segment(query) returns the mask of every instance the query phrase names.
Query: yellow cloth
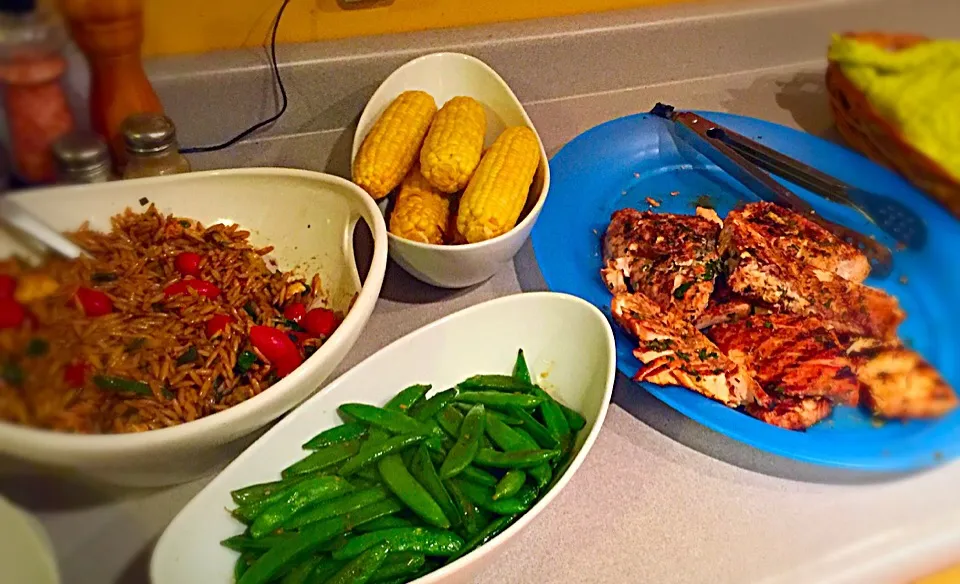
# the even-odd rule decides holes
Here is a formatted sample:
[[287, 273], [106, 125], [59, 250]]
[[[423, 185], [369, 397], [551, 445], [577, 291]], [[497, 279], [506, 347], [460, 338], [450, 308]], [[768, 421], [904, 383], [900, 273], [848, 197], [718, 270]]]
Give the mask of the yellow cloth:
[[922, 43], [902, 51], [889, 51], [875, 45], [835, 35], [828, 52], [829, 61], [838, 63], [847, 78], [864, 93], [879, 113], [899, 127], [903, 137], [909, 144], [940, 164], [956, 179], [960, 181], [960, 41], [938, 40]]

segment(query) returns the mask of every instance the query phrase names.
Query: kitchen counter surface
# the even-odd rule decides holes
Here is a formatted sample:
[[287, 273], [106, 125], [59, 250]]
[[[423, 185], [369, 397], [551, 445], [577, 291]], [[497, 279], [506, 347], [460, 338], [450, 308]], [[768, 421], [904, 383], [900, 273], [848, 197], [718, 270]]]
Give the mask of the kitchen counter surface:
[[[592, 453], [564, 492], [478, 582], [482, 583], [595, 583], [654, 582], [660, 583], [901, 582], [960, 560], [960, 509], [956, 497], [960, 466], [957, 462], [926, 473], [897, 477], [843, 473], [795, 463], [734, 442], [672, 411], [620, 376], [611, 408]], [[162, 490], [99, 489], [67, 485], [25, 471], [0, 477], [0, 490], [37, 514], [51, 535], [66, 583], [145, 583], [151, 546], [173, 516], [210, 478]], [[530, 115], [551, 151], [596, 123], [649, 108], [657, 100], [686, 108], [718, 110], [760, 117], [828, 137], [832, 137], [822, 81], [823, 62], [817, 60], [575, 95], [524, 100]], [[339, 374], [397, 338], [444, 315], [494, 297], [545, 288], [529, 243], [511, 266], [483, 284], [463, 291], [443, 291], [418, 283], [391, 263], [378, 306], [364, 335], [338, 370]], [[336, 150], [341, 132], [319, 132], [247, 145], [250, 164], [301, 165], [305, 150], [323, 160]], [[207, 158], [199, 166], [214, 166], [224, 158]]]

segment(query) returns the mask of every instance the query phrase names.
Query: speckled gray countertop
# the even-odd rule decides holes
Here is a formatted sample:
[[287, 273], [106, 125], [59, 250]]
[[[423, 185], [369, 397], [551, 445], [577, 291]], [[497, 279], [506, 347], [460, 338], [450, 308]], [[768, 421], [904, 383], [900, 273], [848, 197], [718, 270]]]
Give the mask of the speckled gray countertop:
[[[836, 472], [796, 463], [739, 444], [677, 414], [621, 377], [607, 418], [590, 456], [562, 494], [478, 582], [485, 583], [659, 583], [900, 582], [960, 560], [959, 463], [911, 476], [882, 477]], [[891, 0], [756, 3], [738, 2], [698, 13], [689, 7], [430, 33], [289, 49], [284, 72], [293, 78], [292, 99], [308, 99], [306, 87], [339, 81], [340, 98], [314, 114], [300, 102], [285, 127], [229, 151], [193, 160], [198, 167], [273, 164], [331, 170], [342, 175], [352, 122], [377, 82], [344, 73], [352, 47], [371, 62], [379, 51], [389, 56], [375, 73], [381, 77], [414, 54], [460, 44], [493, 64], [516, 89], [549, 149], [553, 151], [577, 134], [605, 120], [647, 109], [658, 100], [689, 108], [719, 110], [760, 117], [829, 137], [831, 133], [822, 80], [825, 33], [838, 28], [903, 27], [939, 35], [960, 34], [958, 4], [952, 0], [907, 3]], [[62, 484], [28, 472], [0, 477], [0, 490], [38, 515], [52, 537], [66, 583], [145, 583], [151, 546], [173, 516], [209, 479], [162, 490], [62, 489]], [[393, 340], [444, 315], [494, 297], [544, 288], [529, 243], [511, 267], [480, 286], [460, 291], [442, 291], [419, 284], [391, 263], [378, 305], [366, 332], [337, 372], [341, 373]], [[230, 85], [239, 76], [264, 72], [258, 56], [244, 54], [153, 63], [150, 70], [186, 141], [211, 142], [223, 136], [224, 126], [208, 116], [213, 110], [192, 100], [198, 84]], [[579, 42], [594, 47], [579, 63], [594, 63], [581, 77], [549, 67], [532, 79], [525, 74], [548, 54], [585, 50]], [[614, 60], [602, 47], [620, 34], [632, 39], [633, 67]], [[504, 46], [522, 38], [527, 50], [505, 54]], [[234, 111], [224, 114], [232, 128], [248, 121]], [[271, 109], [269, 105], [254, 108], [251, 119]], [[637, 75], [632, 82], [622, 77], [631, 70]]]

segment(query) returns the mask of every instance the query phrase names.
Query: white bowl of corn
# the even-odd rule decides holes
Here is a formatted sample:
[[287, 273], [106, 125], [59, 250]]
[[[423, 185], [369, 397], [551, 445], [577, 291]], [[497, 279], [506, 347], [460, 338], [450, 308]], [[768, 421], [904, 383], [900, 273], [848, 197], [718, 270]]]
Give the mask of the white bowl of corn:
[[457, 53], [435, 53], [416, 58], [397, 69], [380, 85], [364, 109], [353, 140], [352, 180], [379, 202], [389, 226], [389, 256], [418, 280], [443, 288], [464, 288], [487, 280], [511, 261], [526, 241], [546, 199], [549, 187], [549, 164], [543, 144], [522, 105], [504, 81], [493, 69], [475, 57]]

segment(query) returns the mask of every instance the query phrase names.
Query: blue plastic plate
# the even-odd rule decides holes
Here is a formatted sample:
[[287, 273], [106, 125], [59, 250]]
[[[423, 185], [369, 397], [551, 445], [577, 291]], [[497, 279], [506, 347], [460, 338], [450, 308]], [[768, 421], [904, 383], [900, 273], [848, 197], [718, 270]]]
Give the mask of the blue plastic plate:
[[[692, 214], [697, 204], [712, 206], [723, 216], [740, 200], [757, 200], [743, 186], [687, 147], [678, 148], [660, 119], [642, 113], [606, 122], [576, 137], [551, 159], [551, 193], [532, 235], [535, 254], [549, 288], [576, 295], [609, 312], [610, 295], [598, 276], [601, 268], [600, 238], [613, 211], [626, 207], [648, 210], [647, 196], [661, 203], [657, 211]], [[938, 205], [896, 175], [850, 151], [807, 134], [764, 121], [722, 113], [702, 112], [706, 117], [856, 186], [899, 198], [925, 218], [930, 234], [925, 249], [896, 251], [894, 273], [885, 279], [870, 278], [867, 283], [895, 295], [909, 316], [899, 329], [902, 339], [933, 364], [953, 387], [960, 389], [960, 224]], [[686, 416], [730, 437], [763, 450], [810, 463], [861, 470], [904, 471], [930, 466], [960, 454], [960, 410], [942, 419], [879, 423], [858, 408], [837, 407], [831, 417], [803, 433], [773, 427], [685, 389], [642, 384], [648, 392]], [[883, 234], [854, 211], [826, 201], [799, 188], [790, 187], [827, 218], [891, 243]], [[631, 378], [641, 364], [630, 353], [636, 345], [615, 326], [619, 369]]]

